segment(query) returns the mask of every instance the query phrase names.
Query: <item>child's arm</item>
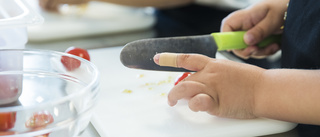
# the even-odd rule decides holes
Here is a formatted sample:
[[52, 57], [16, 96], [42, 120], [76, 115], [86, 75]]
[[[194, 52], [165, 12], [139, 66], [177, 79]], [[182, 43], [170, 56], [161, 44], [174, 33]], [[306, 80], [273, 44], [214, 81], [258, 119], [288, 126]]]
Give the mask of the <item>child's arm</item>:
[[320, 125], [320, 70], [308, 70], [286, 69], [272, 69], [266, 71], [262, 74], [262, 78], [257, 89], [255, 96], [255, 111], [256, 115], [266, 117], [301, 123], [310, 124], [316, 124]]

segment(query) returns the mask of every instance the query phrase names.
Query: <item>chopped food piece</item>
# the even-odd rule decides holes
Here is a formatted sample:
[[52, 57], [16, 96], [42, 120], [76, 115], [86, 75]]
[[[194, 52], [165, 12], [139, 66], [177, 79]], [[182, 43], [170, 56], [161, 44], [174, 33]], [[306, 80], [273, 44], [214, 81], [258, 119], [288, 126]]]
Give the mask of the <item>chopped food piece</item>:
[[34, 128], [45, 127], [50, 124], [53, 123], [54, 120], [52, 115], [47, 111], [42, 111], [34, 113], [32, 117], [28, 118], [30, 119], [26, 121], [25, 126], [28, 128]]
[[123, 92], [124, 93], [132, 93], [132, 90], [125, 89]]
[[170, 83], [172, 81], [168, 80], [163, 80], [161, 81], [160, 81], [156, 84], [158, 85], [167, 84], [165, 83]]
[[87, 50], [85, 49], [80, 48], [76, 47], [69, 47], [65, 52], [70, 54], [78, 56], [87, 60], [90, 61], [90, 56]]
[[174, 84], [175, 85], [176, 85], [180, 82], [192, 74], [189, 72], [184, 72], [182, 75], [177, 78]]
[[[6, 131], [14, 127], [16, 120], [16, 112], [7, 112], [5, 113], [0, 113], [0, 131]], [[8, 133], [10, 132], [5, 132]]]
[[17, 133], [13, 131], [12, 131], [0, 131], [0, 136], [9, 135], [13, 135]]
[[67, 56], [62, 56], [61, 61], [61, 62], [68, 71], [72, 71], [80, 67], [81, 63], [79, 60], [72, 58], [71, 58]]
[[166, 96], [166, 93], [161, 93], [160, 96]]
[[142, 78], [146, 75], [142, 74], [139, 74], [138, 73], [137, 78]]
[[[68, 71], [72, 71], [80, 67], [81, 63], [79, 60], [66, 56], [62, 56], [61, 59], [62, 64], [63, 64]], [[87, 60], [90, 61], [90, 57], [88, 52], [87, 51], [87, 50], [80, 48], [75, 47], [71, 47], [69, 48], [68, 48], [65, 52], [70, 54], [78, 56]]]
[[[36, 130], [40, 130], [50, 124], [53, 123], [54, 120], [52, 115], [47, 111], [41, 111], [33, 113], [32, 117], [31, 117], [25, 122], [25, 126], [28, 128], [31, 128], [36, 131]], [[49, 133], [41, 135], [38, 136], [34, 136], [37, 137], [48, 137], [49, 135]]]

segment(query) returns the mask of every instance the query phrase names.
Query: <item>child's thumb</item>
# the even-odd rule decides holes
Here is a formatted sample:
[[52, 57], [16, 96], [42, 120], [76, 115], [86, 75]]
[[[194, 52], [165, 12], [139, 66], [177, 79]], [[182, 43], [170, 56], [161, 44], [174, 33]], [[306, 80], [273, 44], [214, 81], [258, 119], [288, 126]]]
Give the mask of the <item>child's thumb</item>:
[[246, 44], [250, 45], [254, 45], [258, 43], [270, 35], [271, 35], [272, 31], [272, 29], [270, 27], [270, 22], [268, 20], [264, 20], [262, 21], [252, 28], [248, 30], [244, 36], [244, 40]]

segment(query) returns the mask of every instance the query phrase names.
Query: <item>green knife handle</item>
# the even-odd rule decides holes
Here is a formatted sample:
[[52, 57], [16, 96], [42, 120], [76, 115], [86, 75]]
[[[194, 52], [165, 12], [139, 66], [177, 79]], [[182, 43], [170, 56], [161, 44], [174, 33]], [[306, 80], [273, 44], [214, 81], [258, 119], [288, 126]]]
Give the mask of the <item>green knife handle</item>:
[[[244, 34], [247, 32], [245, 31], [237, 31], [233, 32], [229, 32], [213, 33], [211, 34], [213, 37], [217, 45], [218, 49], [218, 51], [224, 50], [243, 49], [247, 47], [248, 46], [244, 41]], [[281, 35], [271, 35], [263, 40], [256, 45], [261, 48], [262, 48], [269, 45], [273, 43], [280, 43], [281, 39]]]

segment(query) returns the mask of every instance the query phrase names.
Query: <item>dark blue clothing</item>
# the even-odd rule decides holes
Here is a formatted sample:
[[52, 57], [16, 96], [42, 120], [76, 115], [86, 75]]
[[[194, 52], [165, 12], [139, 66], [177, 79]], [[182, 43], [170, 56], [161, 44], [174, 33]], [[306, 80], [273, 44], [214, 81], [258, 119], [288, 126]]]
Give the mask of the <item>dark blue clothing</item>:
[[186, 6], [164, 9], [160, 9], [156, 11], [157, 21], [155, 27], [157, 31], [157, 37], [166, 37], [179, 36], [198, 35], [209, 34], [215, 32], [219, 32], [222, 19], [233, 11], [227, 11], [221, 10], [214, 8], [195, 4], [191, 4]]
[[[283, 37], [282, 44], [282, 58], [281, 62], [283, 68], [310, 69], [320, 69], [320, 0], [291, 0], [288, 8]], [[306, 125], [301, 124], [297, 127], [300, 137], [320, 137], [320, 126]], [[306, 88], [306, 94], [308, 93]]]
[[285, 24], [282, 46], [282, 67], [287, 68], [312, 69], [320, 69], [320, 0], [291, 0], [288, 9], [287, 16]]

